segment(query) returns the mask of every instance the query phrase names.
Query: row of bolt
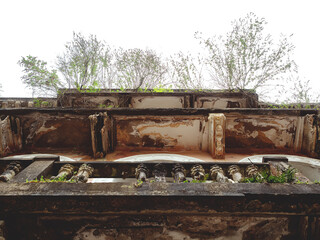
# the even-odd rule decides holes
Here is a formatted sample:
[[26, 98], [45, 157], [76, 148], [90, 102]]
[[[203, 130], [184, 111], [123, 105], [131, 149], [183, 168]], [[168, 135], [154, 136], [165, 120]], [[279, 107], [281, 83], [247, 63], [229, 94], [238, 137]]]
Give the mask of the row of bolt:
[[[79, 168], [77, 173], [75, 175], [75, 167], [70, 164], [64, 164], [60, 169], [57, 176], [51, 177], [51, 180], [57, 180], [63, 178], [66, 180], [70, 180], [74, 182], [81, 182], [85, 183], [92, 176], [94, 169], [90, 164], [82, 164]], [[211, 180], [222, 183], [227, 182], [236, 183], [241, 181], [242, 177], [239, 166], [235, 165], [228, 166], [227, 174], [228, 176], [225, 175], [223, 169], [217, 165], [213, 165], [210, 169], [209, 173]], [[7, 182], [13, 178], [17, 173], [21, 171], [21, 164], [17, 161], [13, 161], [7, 166], [5, 170], [0, 176], [0, 181]], [[173, 168], [171, 173], [173, 177], [175, 182], [182, 182], [186, 181], [186, 169], [180, 164], [175, 164]], [[156, 164], [152, 173], [154, 177], [156, 182], [165, 182], [167, 173], [165, 166], [162, 164]], [[190, 169], [191, 177], [195, 180], [201, 181], [205, 180], [206, 173], [202, 165], [196, 164]], [[139, 164], [135, 171], [135, 175], [138, 180], [144, 181], [148, 178], [149, 174], [149, 170], [145, 164]], [[259, 174], [257, 166], [252, 164], [247, 167], [245, 171], [248, 177], [253, 177]]]
[[[213, 165], [210, 169], [209, 173], [211, 180], [222, 183], [230, 182], [231, 183], [236, 183], [240, 182], [243, 177], [240, 170], [240, 167], [236, 165], [232, 165], [228, 167], [227, 172], [227, 177], [222, 168], [217, 165]], [[175, 182], [182, 182], [186, 181], [186, 169], [180, 164], [176, 164], [173, 168], [171, 173], [173, 177]], [[206, 174], [204, 169], [202, 165], [197, 164], [192, 167], [190, 171], [191, 177], [195, 180], [200, 181], [204, 181], [206, 178]], [[156, 182], [165, 182], [166, 178], [167, 172], [163, 164], [156, 164], [152, 173], [154, 177]], [[137, 179], [141, 181], [145, 181], [149, 175], [149, 171], [145, 164], [139, 164], [135, 171], [135, 175]], [[248, 165], [245, 171], [248, 177], [253, 177], [259, 174], [257, 165]]]
[[51, 180], [55, 180], [62, 179], [69, 180], [73, 182], [77, 182], [86, 183], [91, 176], [92, 176], [94, 169], [90, 164], [83, 164], [81, 165], [75, 175], [75, 168], [73, 165], [69, 164], [64, 164], [60, 169], [57, 176], [55, 176], [51, 177]]
[[[61, 179], [70, 180], [73, 182], [82, 182], [84, 183], [88, 181], [88, 180], [92, 175], [94, 168], [89, 164], [82, 164], [79, 168], [77, 173], [75, 175], [75, 168], [73, 165], [69, 164], [64, 164], [60, 169], [57, 176], [55, 176], [51, 177], [51, 180], [56, 180]], [[13, 161], [8, 165], [4, 171], [0, 176], [0, 182], [7, 182], [11, 180], [15, 175], [21, 171], [22, 167], [21, 168], [21, 163], [17, 161]]]

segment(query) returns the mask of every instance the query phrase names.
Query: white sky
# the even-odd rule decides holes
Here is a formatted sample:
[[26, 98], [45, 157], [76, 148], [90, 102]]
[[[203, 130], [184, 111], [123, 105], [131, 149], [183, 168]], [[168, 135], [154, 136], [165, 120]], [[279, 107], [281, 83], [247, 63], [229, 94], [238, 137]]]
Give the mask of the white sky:
[[320, 35], [320, 22], [319, 5], [316, 0], [297, 1], [293, 0], [271, 0], [263, 1], [235, 0], [213, 1], [199, 0], [195, 1], [181, 0], [117, 0], [111, 1], [101, 0], [56, 0], [52, 1], [40, 0], [0, 0], [0, 82], [2, 86], [1, 97], [31, 97], [31, 91], [27, 90], [20, 80], [22, 74], [21, 67], [16, 63], [24, 56], [30, 55], [36, 56], [52, 65], [57, 55], [63, 52], [65, 43], [72, 40], [73, 31], [80, 32], [85, 35], [92, 34], [97, 35], [98, 39], [105, 40], [110, 46], [129, 48], [151, 48], [166, 55], [181, 51], [197, 51], [199, 45], [193, 36], [196, 31], [203, 32], [204, 36], [210, 37], [215, 34], [223, 34], [229, 30], [231, 21], [243, 17], [249, 12], [253, 12], [259, 17], [265, 17], [268, 22], [266, 32], [277, 38], [281, 32], [288, 35], [293, 34], [292, 42], [296, 46], [294, 58], [299, 67], [299, 75], [303, 78], [309, 79], [315, 89], [320, 89], [319, 77]]

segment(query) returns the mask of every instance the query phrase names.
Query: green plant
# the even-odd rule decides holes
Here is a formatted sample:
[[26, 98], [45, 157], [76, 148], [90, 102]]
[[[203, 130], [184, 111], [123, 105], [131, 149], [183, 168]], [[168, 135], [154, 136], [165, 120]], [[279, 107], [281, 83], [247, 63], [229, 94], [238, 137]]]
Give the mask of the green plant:
[[56, 179], [47, 179], [42, 176], [39, 178], [41, 179], [29, 180], [27, 178], [26, 183], [43, 183], [60, 182], [66, 182], [73, 183], [76, 181], [72, 180], [68, 180], [66, 177], [66, 175], [64, 175]]
[[289, 168], [280, 175], [279, 176], [271, 175], [269, 171], [265, 170], [253, 177], [247, 178], [249, 177], [244, 178], [241, 182], [248, 183], [290, 183], [294, 181], [295, 180], [295, 176], [296, 170], [293, 168]]
[[41, 107], [42, 100], [40, 99], [34, 99], [33, 102], [34, 103], [34, 107]]
[[136, 183], [133, 185], [138, 188], [142, 186], [143, 182], [142, 180], [138, 179]]
[[150, 91], [158, 93], [163, 92], [167, 93], [171, 92], [175, 92], [171, 89], [172, 87], [172, 85], [168, 86], [168, 88], [166, 88], [161, 84], [157, 87], [155, 87]]
[[49, 106], [49, 102], [47, 101], [42, 101], [41, 105], [44, 106]]
[[201, 183], [206, 182], [209, 177], [209, 174], [205, 174], [205, 175], [203, 180], [196, 180], [194, 179], [190, 182], [193, 183]]
[[49, 70], [47, 66], [47, 62], [40, 60], [36, 57], [30, 56], [22, 57], [18, 63], [23, 69], [24, 74], [21, 78], [23, 83], [27, 85], [32, 91], [33, 95], [36, 94], [44, 95], [48, 96], [57, 94], [58, 89], [62, 87], [62, 85], [59, 79], [56, 68]]
[[[116, 72], [114, 64], [112, 62], [113, 54], [103, 41], [99, 41], [93, 34], [86, 38], [79, 33], [74, 33], [72, 41], [67, 43], [63, 55], [57, 57], [55, 66], [50, 70], [47, 66], [47, 62], [38, 59], [32, 56], [22, 57], [18, 63], [23, 69], [24, 74], [21, 78], [23, 82], [30, 88], [32, 89], [33, 93], [42, 96], [55, 96], [58, 92], [60, 88], [75, 88], [82, 92], [99, 92], [101, 87], [111, 87], [112, 82]], [[59, 71], [63, 77], [62, 79], [57, 75]]]
[[104, 104], [100, 104], [99, 103], [98, 108], [105, 108], [108, 107]]

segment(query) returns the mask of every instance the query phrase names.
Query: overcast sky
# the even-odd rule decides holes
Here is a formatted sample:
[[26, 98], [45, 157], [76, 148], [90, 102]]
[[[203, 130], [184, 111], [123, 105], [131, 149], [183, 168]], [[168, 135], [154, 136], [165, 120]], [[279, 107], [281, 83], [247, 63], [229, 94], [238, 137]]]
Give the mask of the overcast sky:
[[248, 12], [254, 12], [257, 16], [266, 18], [268, 24], [265, 31], [275, 37], [283, 33], [288, 35], [293, 34], [292, 41], [296, 47], [294, 58], [299, 67], [299, 74], [302, 78], [309, 79], [315, 89], [320, 89], [319, 78], [320, 34], [319, 26], [320, 22], [319, 5], [316, 0], [295, 1], [291, 0], [275, 0], [261, 1], [237, 0], [211, 1], [199, 0], [195, 1], [181, 0], [116, 0], [112, 1], [102, 0], [92, 0], [88, 1], [76, 0], [58, 0], [50, 1], [42, 0], [38, 1], [32, 0], [1, 0], [0, 5], [0, 24], [1, 28], [0, 47], [0, 82], [2, 86], [1, 97], [26, 97], [31, 96], [31, 91], [26, 89], [19, 79], [22, 75], [21, 67], [17, 64], [21, 57], [29, 55], [36, 56], [52, 65], [57, 55], [63, 52], [65, 43], [72, 40], [73, 31], [80, 32], [85, 35], [92, 34], [105, 41], [111, 46], [129, 48], [150, 48], [168, 55], [180, 51], [196, 51], [199, 47], [198, 41], [193, 38], [195, 31], [201, 31], [204, 36], [208, 36], [223, 34], [230, 30], [231, 21], [245, 16]]

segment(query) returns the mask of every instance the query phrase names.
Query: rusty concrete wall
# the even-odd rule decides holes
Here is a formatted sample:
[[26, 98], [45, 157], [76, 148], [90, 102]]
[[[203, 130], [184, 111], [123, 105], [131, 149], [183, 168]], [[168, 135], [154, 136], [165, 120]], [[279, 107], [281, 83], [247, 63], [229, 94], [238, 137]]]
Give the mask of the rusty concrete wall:
[[[204, 116], [194, 116], [190, 117], [184, 116], [138, 116], [124, 117], [116, 117], [117, 123], [117, 148], [131, 147], [141, 149], [149, 149], [147, 148], [174, 150], [189, 150], [208, 151], [208, 119]], [[226, 151], [231, 152], [236, 149], [242, 149], [245, 151], [257, 149], [274, 150], [279, 150], [301, 152], [302, 140], [303, 134], [298, 136], [297, 132], [299, 131], [298, 124], [300, 120], [304, 123], [304, 117], [292, 116], [246, 115], [228, 113], [226, 116]]]
[[[270, 111], [263, 111], [252, 113], [237, 111], [225, 111], [226, 121], [226, 153], [244, 151], [253, 153], [257, 150], [266, 153], [271, 151], [293, 153], [304, 153], [310, 156], [318, 157], [317, 145], [319, 133], [315, 115], [283, 114], [275, 114]], [[109, 134], [112, 139], [111, 151], [116, 150], [136, 150], [177, 151], [181, 150], [192, 151], [208, 151], [208, 114], [190, 115], [175, 115], [172, 111], [167, 114], [155, 115], [156, 109], [152, 115], [142, 114], [134, 114], [137, 110], [130, 112], [124, 111], [119, 115], [120, 111], [110, 110], [107, 114], [114, 120], [114, 125]], [[56, 149], [75, 149], [92, 154], [91, 144], [90, 125], [88, 116], [96, 112], [88, 111], [37, 111], [33, 110], [16, 116], [21, 120], [23, 150], [34, 150], [38, 148]]]
[[[226, 114], [227, 121], [226, 128], [226, 147], [229, 151], [235, 148], [248, 148], [267, 149], [271, 150], [273, 149], [290, 150], [294, 151], [294, 143], [301, 140], [297, 137], [297, 126], [302, 117], [298, 116], [282, 116], [254, 115]], [[296, 151], [300, 151], [298, 147]]]
[[207, 117], [201, 116], [127, 116], [115, 116], [117, 124], [117, 149], [121, 149], [131, 147], [138, 149], [152, 149], [159, 150], [163, 149], [168, 150], [202, 150], [207, 151], [208, 143], [208, 128]]
[[11, 153], [19, 151], [22, 149], [22, 130], [20, 122], [20, 119], [12, 116], [6, 116], [2, 121], [0, 118], [0, 156], [5, 156]]
[[69, 98], [70, 103], [62, 105], [63, 107], [67, 107], [82, 108], [108, 108], [119, 107], [120, 101], [119, 97], [113, 96], [95, 96], [95, 97], [83, 95], [79, 95], [78, 97], [74, 97], [70, 99]]
[[84, 108], [103, 108], [112, 107], [149, 108], [217, 108], [253, 108], [258, 107], [258, 97], [256, 94], [247, 92], [226, 92], [212, 91], [194, 92], [186, 90], [178, 90], [171, 92], [154, 92], [150, 91], [144, 92], [128, 91], [124, 92], [120, 91], [109, 91], [103, 90], [93, 93], [81, 93], [69, 90], [70, 91], [64, 91], [64, 94], [59, 96], [58, 99], [59, 104], [63, 107]]
[[44, 113], [35, 112], [34, 113], [21, 116], [23, 132], [23, 141], [26, 149], [46, 148], [48, 152], [51, 149], [68, 149], [79, 150], [85, 152], [91, 152], [91, 146], [90, 125], [89, 120], [87, 115], [83, 115]]

